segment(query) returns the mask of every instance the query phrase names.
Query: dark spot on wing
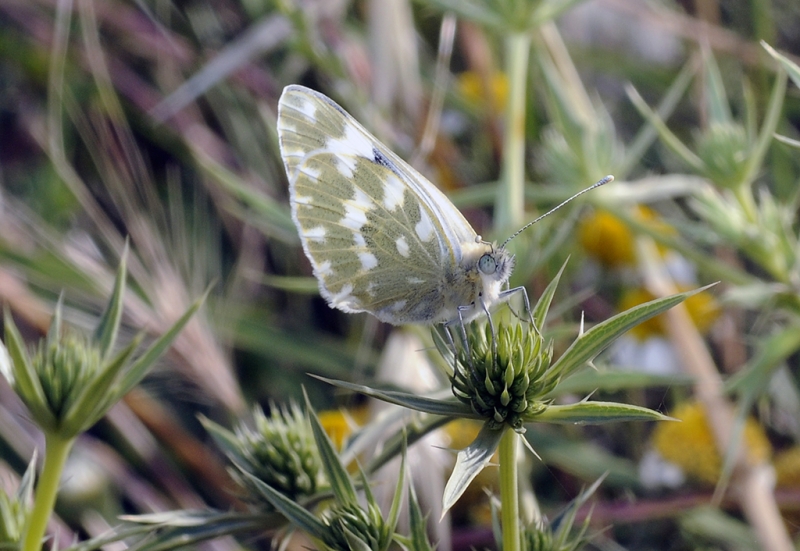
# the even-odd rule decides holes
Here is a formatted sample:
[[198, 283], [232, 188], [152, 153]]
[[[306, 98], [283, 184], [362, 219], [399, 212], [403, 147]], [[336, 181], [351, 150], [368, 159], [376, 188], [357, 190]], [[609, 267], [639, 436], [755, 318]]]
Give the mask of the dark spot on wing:
[[404, 178], [393, 162], [384, 155], [376, 148], [373, 147], [373, 162], [390, 170], [399, 177], [402, 179]]

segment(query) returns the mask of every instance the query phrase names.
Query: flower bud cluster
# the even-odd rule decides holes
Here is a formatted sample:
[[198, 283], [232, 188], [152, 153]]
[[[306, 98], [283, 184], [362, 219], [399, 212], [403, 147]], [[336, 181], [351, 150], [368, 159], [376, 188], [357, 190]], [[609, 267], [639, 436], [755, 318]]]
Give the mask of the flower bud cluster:
[[473, 323], [466, 328], [467, 346], [458, 347], [455, 372], [451, 378], [452, 390], [457, 398], [471, 407], [473, 411], [496, 426], [507, 424], [516, 430], [521, 430], [522, 423], [548, 407], [549, 402], [542, 397], [555, 387], [557, 378], [547, 376], [552, 357], [552, 348], [545, 347], [543, 338], [539, 332], [528, 324], [499, 325], [494, 336], [490, 324]]

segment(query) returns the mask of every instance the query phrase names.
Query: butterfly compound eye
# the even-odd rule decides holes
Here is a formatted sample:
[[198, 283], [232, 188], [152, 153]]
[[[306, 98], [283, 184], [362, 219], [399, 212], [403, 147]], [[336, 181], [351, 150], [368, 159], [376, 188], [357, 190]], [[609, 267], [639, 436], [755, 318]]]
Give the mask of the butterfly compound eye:
[[495, 259], [491, 254], [485, 254], [481, 256], [478, 262], [478, 270], [483, 273], [489, 275], [494, 274], [497, 269], [497, 263]]

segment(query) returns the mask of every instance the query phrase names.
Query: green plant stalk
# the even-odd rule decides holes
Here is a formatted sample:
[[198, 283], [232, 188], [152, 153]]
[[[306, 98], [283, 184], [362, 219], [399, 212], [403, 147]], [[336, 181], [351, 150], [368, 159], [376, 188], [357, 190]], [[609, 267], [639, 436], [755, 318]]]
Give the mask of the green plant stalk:
[[495, 227], [499, 230], [522, 227], [524, 220], [524, 190], [525, 174], [524, 165], [526, 92], [527, 88], [529, 56], [531, 40], [527, 33], [513, 33], [505, 40], [506, 58], [506, 69], [509, 86], [508, 100], [506, 109], [503, 151], [502, 176], [496, 206]]
[[505, 433], [502, 438], [498, 449], [499, 453], [499, 465], [501, 508], [501, 519], [503, 546], [503, 551], [520, 551], [520, 517], [518, 488], [517, 451], [519, 435], [513, 430], [505, 428]]
[[68, 456], [75, 441], [75, 437], [65, 438], [57, 434], [45, 434], [45, 454], [43, 468], [36, 490], [33, 510], [31, 512], [22, 540], [22, 551], [41, 551], [43, 539], [46, 531], [47, 525], [53, 510], [58, 492], [60, 479]]
[[745, 215], [748, 222], [752, 224], [757, 224], [758, 218], [756, 205], [752, 194], [751, 181], [740, 182], [734, 190], [735, 196]]

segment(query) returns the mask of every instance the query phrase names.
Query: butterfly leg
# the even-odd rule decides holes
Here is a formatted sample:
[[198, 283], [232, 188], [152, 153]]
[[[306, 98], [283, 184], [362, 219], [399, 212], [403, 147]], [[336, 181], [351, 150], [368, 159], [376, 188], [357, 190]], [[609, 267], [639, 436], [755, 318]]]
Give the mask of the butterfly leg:
[[522, 294], [523, 299], [525, 308], [528, 314], [530, 323], [535, 326], [529, 299], [526, 288], [522, 286], [514, 288], [508, 289], [500, 293], [499, 298], [501, 300], [507, 300], [512, 295], [518, 292]]
[[[460, 329], [460, 333], [462, 340], [462, 344], [467, 353], [468, 362], [471, 370], [474, 370], [474, 365], [471, 352], [469, 345], [463, 316], [463, 312], [469, 310], [474, 306], [460, 306], [457, 308], [458, 318], [458, 322]], [[448, 325], [456, 322], [453, 320], [447, 323]]]

